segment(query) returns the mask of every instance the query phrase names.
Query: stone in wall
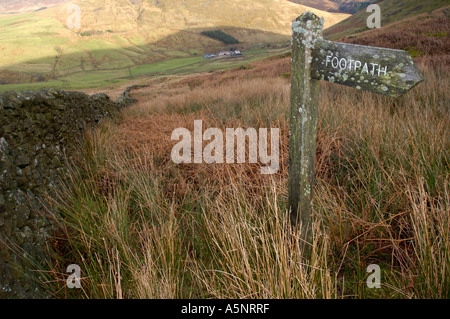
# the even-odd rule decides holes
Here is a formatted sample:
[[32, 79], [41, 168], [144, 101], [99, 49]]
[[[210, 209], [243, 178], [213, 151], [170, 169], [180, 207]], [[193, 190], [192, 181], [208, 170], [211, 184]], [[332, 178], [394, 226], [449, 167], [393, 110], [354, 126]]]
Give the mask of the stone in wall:
[[[0, 298], [38, 298], [47, 297], [32, 276], [34, 266], [25, 263], [26, 256], [45, 263], [46, 256], [44, 246], [53, 225], [45, 213], [45, 195], [53, 195], [60, 176], [65, 173], [65, 154], [70, 155], [71, 145], [82, 137], [86, 128], [94, 126], [104, 117], [113, 115], [122, 108], [136, 101], [129, 96], [130, 86], [117, 101], [111, 101], [107, 95], [101, 93], [90, 96], [83, 93], [49, 89], [42, 89], [38, 91], [8, 92], [0, 94]], [[20, 256], [6, 246], [15, 246]]]

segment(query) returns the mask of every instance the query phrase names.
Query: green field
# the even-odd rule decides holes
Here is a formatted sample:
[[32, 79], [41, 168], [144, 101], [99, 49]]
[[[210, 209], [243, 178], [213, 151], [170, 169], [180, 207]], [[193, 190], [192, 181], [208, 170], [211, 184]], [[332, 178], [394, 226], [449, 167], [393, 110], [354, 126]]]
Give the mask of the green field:
[[[201, 34], [212, 30], [228, 35], [240, 41], [234, 45], [243, 52], [257, 47], [289, 41], [291, 29], [291, 21], [302, 13], [311, 10], [324, 17], [326, 26], [339, 22], [349, 15], [338, 13], [330, 13], [295, 4], [288, 1], [282, 3], [272, 0], [228, 1], [226, 8], [220, 3], [207, 0], [191, 1], [160, 0], [156, 4], [152, 1], [104, 0], [79, 0], [75, 3], [82, 8], [80, 29], [70, 29], [67, 25], [68, 13], [66, 4], [35, 12], [16, 14], [1, 14], [0, 19], [0, 91], [54, 87], [72, 89], [99, 87], [128, 80], [132, 77], [160, 74], [180, 74], [224, 69], [241, 64], [238, 58], [232, 62], [206, 62], [200, 57], [205, 53], [229, 50], [231, 45]], [[242, 63], [247, 63], [255, 58], [264, 58], [266, 54], [254, 52]]]
[[206, 59], [202, 57], [196, 57], [176, 58], [153, 63], [134, 66], [129, 69], [126, 67], [76, 72], [61, 77], [55, 80], [44, 82], [13, 84], [0, 85], [0, 92], [11, 91], [36, 90], [42, 88], [50, 88], [70, 90], [79, 90], [93, 88], [100, 88], [115, 84], [119, 85], [132, 79], [168, 75], [179, 75], [230, 69], [236, 67], [274, 55], [286, 52], [287, 48], [279, 49], [257, 49], [245, 52], [241, 56], [216, 59]]

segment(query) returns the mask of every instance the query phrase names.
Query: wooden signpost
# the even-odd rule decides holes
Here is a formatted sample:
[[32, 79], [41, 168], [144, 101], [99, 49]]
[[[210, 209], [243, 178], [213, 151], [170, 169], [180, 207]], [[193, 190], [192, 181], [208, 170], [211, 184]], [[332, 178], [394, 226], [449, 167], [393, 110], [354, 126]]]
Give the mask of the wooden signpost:
[[306, 12], [292, 22], [292, 44], [291, 79], [289, 147], [289, 203], [291, 210], [291, 219], [296, 224], [300, 223], [303, 236], [307, 242], [311, 243], [311, 218], [314, 181], [314, 166], [316, 147], [319, 89], [319, 81], [324, 80], [397, 98], [425, 79], [422, 75], [407, 52], [400, 50], [389, 49], [335, 42], [324, 40], [322, 36], [323, 26], [323, 19], [310, 12]]

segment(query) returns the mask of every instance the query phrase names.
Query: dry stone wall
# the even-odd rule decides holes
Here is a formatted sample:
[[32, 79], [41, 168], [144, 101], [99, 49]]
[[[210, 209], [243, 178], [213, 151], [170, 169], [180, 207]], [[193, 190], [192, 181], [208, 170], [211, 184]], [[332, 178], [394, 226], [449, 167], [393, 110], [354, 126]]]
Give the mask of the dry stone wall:
[[[46, 204], [45, 199], [47, 195], [52, 196], [58, 185], [59, 176], [65, 172], [64, 158], [66, 154], [70, 154], [73, 142], [82, 138], [86, 128], [93, 126], [106, 116], [111, 116], [119, 110], [136, 101], [129, 97], [130, 86], [117, 101], [113, 101], [105, 94], [86, 95], [85, 93], [50, 89], [43, 89], [38, 91], [10, 92], [0, 94], [0, 298], [37, 298], [45, 296], [31, 276], [32, 270], [23, 257], [30, 257], [35, 260], [45, 260], [46, 256], [43, 248], [52, 226], [51, 220], [44, 213]], [[8, 246], [14, 246], [21, 256], [13, 252]]]

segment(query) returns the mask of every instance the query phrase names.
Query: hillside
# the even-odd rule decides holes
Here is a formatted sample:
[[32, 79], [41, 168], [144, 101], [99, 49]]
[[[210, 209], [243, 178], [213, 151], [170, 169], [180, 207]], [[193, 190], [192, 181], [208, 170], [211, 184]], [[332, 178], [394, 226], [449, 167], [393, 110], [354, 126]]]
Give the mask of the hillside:
[[[444, 299], [450, 297], [450, 266], [449, 163], [449, 72], [427, 66], [426, 59], [418, 64], [426, 80], [397, 100], [323, 81], [320, 87], [314, 197], [315, 239], [311, 259], [303, 253], [302, 238], [297, 227], [291, 227], [287, 205], [289, 164], [288, 148], [290, 103], [290, 56], [281, 55], [235, 69], [167, 80], [147, 79], [149, 85], [130, 93], [139, 102], [125, 110], [119, 121], [111, 121], [89, 134], [81, 149], [65, 191], [60, 192], [61, 232], [51, 245], [59, 258], [44, 271], [49, 290], [57, 298], [135, 298], [276, 299], [332, 298], [353, 299]], [[228, 128], [280, 128], [279, 172], [271, 176], [259, 174], [263, 163], [224, 163], [174, 164], [170, 155], [176, 142], [171, 137], [176, 129], [195, 130], [195, 120], [202, 120], [203, 129], [216, 128], [223, 133]], [[82, 279], [82, 289], [66, 289], [65, 264], [76, 263], [89, 275]], [[369, 265], [377, 264], [382, 271], [382, 283], [379, 289], [371, 289], [367, 284]]]
[[2, 0], [0, 3], [0, 14], [11, 13], [17, 13], [37, 10], [43, 8], [48, 8], [62, 4], [72, 0], [13, 0]]
[[[381, 9], [381, 25], [385, 26], [391, 23], [399, 21], [416, 15], [433, 11], [449, 4], [447, 0], [429, 0], [425, 1], [419, 0], [397, 0], [393, 1], [389, 0], [383, 0], [378, 3]], [[369, 30], [367, 27], [367, 19], [369, 15], [366, 10], [362, 10], [337, 24], [336, 24], [329, 28], [324, 33], [325, 37], [332, 40], [338, 39], [361, 32]]]
[[312, 7], [321, 10], [331, 12], [336, 12], [353, 14], [367, 7], [371, 3], [375, 2], [375, 0], [368, 0], [364, 1], [354, 0], [289, 0], [295, 3]]
[[390, 24], [380, 29], [375, 29], [363, 32], [347, 37], [342, 41], [356, 44], [383, 47], [406, 50], [416, 61], [425, 60], [429, 64], [441, 67], [450, 67], [450, 39], [449, 35], [450, 25], [450, 5], [445, 7], [429, 12], [413, 16]]
[[[0, 265], [5, 260], [14, 267], [18, 259], [25, 259], [32, 266], [23, 274], [12, 267], [15, 278], [33, 277], [53, 299], [290, 299], [448, 299], [450, 295], [450, 233], [449, 158], [450, 114], [448, 105], [449, 79], [449, 6], [422, 11], [405, 0], [397, 13], [384, 3], [392, 21], [379, 29], [360, 32], [340, 39], [359, 44], [409, 49], [425, 80], [397, 99], [320, 80], [314, 177], [312, 248], [305, 254], [304, 235], [292, 221], [288, 206], [290, 118], [299, 114], [291, 96], [291, 55], [287, 48], [262, 48], [263, 42], [289, 36], [276, 18], [286, 1], [273, 1], [273, 13], [258, 7], [260, 19], [240, 24], [242, 11], [230, 16], [222, 12], [212, 17], [184, 7], [172, 8], [169, 1], [152, 8], [146, 1], [134, 23], [130, 20], [137, 7], [120, 0], [103, 1], [107, 7], [90, 7], [80, 31], [63, 29], [65, 7], [0, 19], [0, 60], [17, 55], [24, 74], [39, 67], [66, 81], [90, 81], [123, 73], [127, 83], [92, 89], [88, 93], [105, 92], [114, 100], [125, 92], [138, 102], [122, 110], [117, 118], [99, 121], [98, 126], [85, 131], [85, 137], [57, 141], [71, 144], [75, 152], [61, 162], [51, 151], [61, 147], [41, 133], [40, 125], [54, 132], [67, 132], [69, 128], [53, 114], [67, 114], [66, 119], [83, 119], [70, 111], [80, 111], [84, 95], [74, 91], [67, 95], [71, 103], [66, 106], [57, 90], [5, 94], [0, 106], [10, 116], [0, 128], [0, 159], [10, 161], [1, 172], [17, 191], [0, 193], [0, 234], [17, 233], [16, 256], [7, 249], [0, 250]], [[237, 67], [218, 59], [214, 70], [203, 67], [200, 53], [223, 45], [199, 33], [218, 29], [239, 39], [239, 45], [250, 48]], [[29, 217], [50, 215], [56, 226], [46, 235], [51, 258], [35, 258], [27, 253], [33, 233], [44, 229], [41, 223], [30, 223]], [[46, 175], [40, 170], [45, 162], [68, 166], [68, 170], [50, 170], [51, 176], [61, 172], [61, 189], [49, 182], [49, 209], [34, 205], [35, 188], [40, 188]], [[250, 134], [242, 140], [245, 161], [232, 161], [239, 158], [239, 143], [229, 156], [226, 136], [231, 128], [241, 128]], [[201, 155], [202, 161], [175, 163], [173, 156], [179, 130], [186, 132], [188, 159]], [[270, 164], [277, 164], [275, 174], [261, 174], [270, 150]], [[66, 265], [77, 265], [82, 271], [80, 279], [71, 275]], [[180, 307], [165, 307], [166, 316], [180, 317]], [[4, 212], [13, 204], [19, 206], [12, 218], [5, 218]], [[375, 264], [381, 273], [381, 281], [368, 273]], [[260, 156], [256, 163], [251, 162], [252, 144]], [[267, 59], [244, 60], [263, 51]], [[90, 96], [97, 101], [110, 101], [105, 94]], [[36, 160], [19, 155], [21, 151], [37, 154]], [[82, 289], [71, 289], [69, 283], [73, 277]], [[242, 3], [230, 1], [241, 9], [254, 0]], [[164, 59], [147, 65], [141, 63], [158, 58]], [[260, 132], [257, 140], [251, 138], [251, 131]], [[74, 131], [84, 126], [72, 121]], [[24, 146], [18, 139], [33, 140]], [[183, 68], [187, 73], [169, 73]], [[131, 73], [146, 76], [131, 79]], [[12, 292], [9, 285], [0, 294]], [[205, 160], [213, 152], [217, 159]], [[77, 69], [81, 72], [59, 76]], [[37, 182], [30, 186], [28, 177]], [[4, 133], [12, 137], [5, 142]], [[28, 201], [34, 210], [26, 209]]]
[[0, 20], [0, 83], [16, 83], [46, 81], [77, 72], [83, 72], [93, 70], [122, 70], [120, 76], [126, 76], [131, 67], [177, 58], [198, 58], [204, 53], [228, 48], [222, 43], [200, 34], [202, 31], [219, 29], [239, 40], [239, 49], [247, 49], [266, 43], [288, 43], [291, 30], [291, 21], [304, 12], [310, 10], [325, 18], [325, 25], [330, 26], [349, 16], [345, 14], [326, 12], [293, 3], [286, 0], [258, 0], [246, 1], [230, 0], [225, 7], [222, 2], [203, 0], [198, 1], [188, 0], [181, 2], [174, 0], [147, 1], [109, 0], [79, 0], [70, 2], [81, 6], [81, 29], [70, 29], [66, 26], [68, 3], [41, 11], [14, 15], [1, 15]]

